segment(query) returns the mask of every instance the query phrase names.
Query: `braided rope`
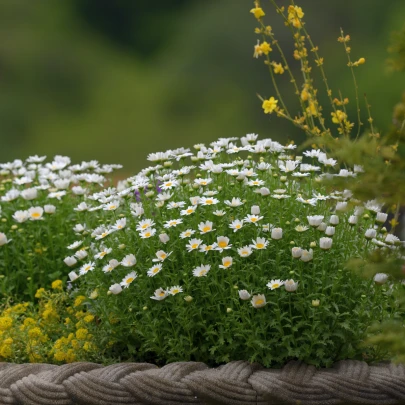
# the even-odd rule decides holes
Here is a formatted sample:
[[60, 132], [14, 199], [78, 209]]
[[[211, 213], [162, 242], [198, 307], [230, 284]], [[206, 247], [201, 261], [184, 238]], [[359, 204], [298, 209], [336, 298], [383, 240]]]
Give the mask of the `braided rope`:
[[358, 404], [377, 405], [405, 404], [405, 366], [386, 363], [370, 366], [365, 362], [353, 360], [345, 360], [335, 364], [333, 368], [316, 370], [314, 366], [293, 360], [280, 369], [266, 369], [256, 363], [252, 364], [244, 361], [235, 361], [214, 369], [208, 368], [205, 364], [196, 362], [183, 362], [173, 363], [160, 368], [154, 365], [145, 363], [124, 363], [107, 366], [84, 362], [68, 364], [60, 366], [47, 364], [29, 364], [17, 365], [9, 363], [0, 363], [0, 405], [144, 405], [174, 405], [215, 404], [238, 405], [270, 405], [279, 404], [322, 405]]

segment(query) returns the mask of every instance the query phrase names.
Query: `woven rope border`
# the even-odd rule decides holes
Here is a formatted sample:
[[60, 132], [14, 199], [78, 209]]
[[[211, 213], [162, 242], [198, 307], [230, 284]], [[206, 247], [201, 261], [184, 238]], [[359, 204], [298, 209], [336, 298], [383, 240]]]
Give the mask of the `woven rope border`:
[[291, 361], [281, 369], [266, 369], [259, 365], [241, 361], [232, 362], [217, 368], [208, 368], [205, 364], [196, 362], [183, 362], [173, 363], [160, 368], [154, 365], [145, 363], [124, 363], [107, 366], [91, 363], [74, 363], [60, 366], [47, 364], [22, 364], [0, 363], [0, 405], [20, 404], [29, 405], [149, 405], [210, 404], [249, 405], [299, 404], [303, 405], [374, 404], [378, 405], [405, 404], [405, 366], [386, 363], [370, 366], [365, 362], [353, 360], [345, 360], [336, 363], [331, 369], [319, 369], [301, 362]]

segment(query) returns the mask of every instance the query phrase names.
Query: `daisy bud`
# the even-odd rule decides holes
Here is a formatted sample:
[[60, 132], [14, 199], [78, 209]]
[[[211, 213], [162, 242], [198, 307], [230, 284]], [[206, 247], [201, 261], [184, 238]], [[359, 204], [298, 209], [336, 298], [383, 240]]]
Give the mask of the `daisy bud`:
[[45, 205], [44, 208], [45, 213], [50, 214], [51, 214], [55, 213], [56, 209], [57, 208], [53, 205]]
[[367, 214], [366, 213], [363, 217], [363, 219], [368, 219], [371, 217]]
[[145, 305], [143, 308], [144, 311], [148, 309], [147, 305], [146, 307]]
[[249, 300], [251, 296], [249, 292], [246, 290], [240, 290], [238, 291], [239, 295], [239, 298], [243, 300]]
[[73, 271], [69, 273], [68, 276], [71, 282], [75, 281], [79, 276]]
[[191, 302], [193, 299], [193, 297], [191, 296], [187, 296], [183, 299], [187, 302]]
[[263, 196], [266, 196], [270, 194], [270, 190], [268, 188], [264, 187], [263, 187], [259, 189], [259, 193]]
[[166, 243], [170, 240], [169, 236], [165, 233], [163, 233], [159, 235], [159, 238], [162, 243]]
[[331, 238], [323, 237], [324, 238], [320, 238], [320, 248], [324, 250], [329, 250], [331, 248], [332, 244], [332, 240]]
[[291, 292], [295, 292], [297, 290], [298, 286], [298, 282], [294, 282], [294, 280], [292, 279], [285, 281], [284, 286], [286, 290], [286, 291]]
[[365, 233], [365, 237], [368, 239], [372, 239], [376, 237], [377, 233], [378, 232], [374, 229], [368, 229]]
[[242, 174], [239, 174], [236, 178], [237, 181], [241, 182], [245, 180], [246, 176]]
[[336, 215], [332, 215], [330, 218], [330, 224], [334, 225], [338, 225], [339, 223], [339, 217]]
[[335, 227], [331, 226], [328, 226], [325, 231], [325, 234], [328, 236], [333, 236], [335, 233]]
[[388, 278], [388, 275], [384, 273], [377, 273], [374, 277], [374, 279], [375, 283], [380, 285], [385, 284]]
[[155, 194], [153, 190], [146, 192], [145, 195], [147, 198], [150, 198]]
[[312, 300], [312, 306], [314, 307], [318, 307], [320, 304], [320, 300], [316, 299], [317, 300]]
[[350, 216], [348, 221], [350, 225], [356, 225], [358, 221], [358, 216], [356, 215], [352, 215]]
[[308, 252], [308, 250], [302, 250], [302, 254], [300, 258], [303, 262], [308, 262], [312, 260], [313, 258], [313, 251], [311, 248]]
[[273, 228], [271, 234], [271, 238], [277, 240], [281, 239], [283, 234], [283, 232], [282, 228]]
[[70, 267], [76, 264], [77, 262], [77, 261], [74, 256], [69, 256], [64, 259], [64, 263]]
[[317, 246], [316, 242], [314, 241], [310, 243], [310, 247], [312, 248]]
[[337, 202], [336, 209], [336, 211], [346, 211], [347, 207], [347, 202]]
[[302, 253], [302, 249], [299, 247], [293, 247], [292, 250], [292, 257], [297, 259], [301, 258]]
[[117, 247], [122, 250], [126, 248], [126, 245], [125, 244], [121, 244]]
[[327, 226], [328, 225], [324, 222], [320, 222], [322, 223], [317, 227], [317, 231], [318, 230], [322, 232], [324, 232], [326, 230]]
[[325, 216], [320, 215], [317, 215], [313, 216], [307, 216], [307, 218], [309, 225], [313, 227], [317, 227], [321, 224], [324, 217]]
[[99, 291], [95, 290], [90, 294], [89, 298], [92, 299], [96, 299], [98, 296], [98, 292]]
[[8, 241], [10, 240], [8, 240], [6, 235], [4, 233], [0, 233], [0, 246], [2, 246], [10, 242]]
[[81, 260], [85, 258], [88, 254], [86, 250], [82, 249], [78, 251], [75, 254], [76, 257]]
[[109, 291], [111, 293], [115, 295], [116, 295], [122, 292], [122, 288], [120, 284], [114, 284], [110, 286]]
[[260, 213], [260, 207], [256, 205], [255, 205], [251, 207], [251, 214], [254, 215], [259, 215]]
[[280, 181], [284, 183], [287, 182], [287, 177], [285, 176], [281, 176], [280, 179]]
[[378, 222], [382, 224], [387, 220], [388, 214], [380, 212], [378, 214], [377, 212], [376, 218], [376, 222]]

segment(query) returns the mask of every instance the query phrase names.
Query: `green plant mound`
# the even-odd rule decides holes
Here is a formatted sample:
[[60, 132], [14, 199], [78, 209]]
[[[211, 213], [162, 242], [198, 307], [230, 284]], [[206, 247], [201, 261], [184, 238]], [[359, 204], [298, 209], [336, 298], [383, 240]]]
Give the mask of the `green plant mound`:
[[99, 320], [98, 326], [105, 336], [98, 346], [108, 345], [102, 355], [135, 361], [146, 360], [163, 363], [175, 361], [201, 361], [211, 365], [236, 360], [258, 361], [265, 366], [280, 366], [292, 358], [319, 366], [328, 366], [337, 360], [352, 358], [381, 359], [385, 354], [362, 344], [372, 321], [400, 317], [395, 302], [395, 294], [400, 284], [387, 284], [386, 274], [377, 274], [373, 279], [363, 278], [347, 269], [346, 264], [350, 258], [362, 259], [375, 249], [394, 256], [399, 255], [402, 243], [383, 228], [386, 217], [377, 201], [360, 202], [346, 189], [330, 189], [334, 179], [361, 179], [361, 166], [351, 170], [338, 168], [337, 162], [319, 150], [309, 150], [298, 156], [293, 145], [284, 146], [269, 139], [257, 140], [257, 135], [250, 134], [242, 138], [222, 138], [208, 146], [195, 144], [196, 154], [185, 148], [148, 155], [148, 159], [155, 164], [111, 189], [94, 194], [85, 201], [92, 212], [81, 212], [83, 223], [94, 216], [100, 225], [95, 228], [86, 227], [79, 239], [68, 248], [78, 257], [83, 250], [87, 255], [70, 275], [76, 293], [89, 297], [86, 306]]

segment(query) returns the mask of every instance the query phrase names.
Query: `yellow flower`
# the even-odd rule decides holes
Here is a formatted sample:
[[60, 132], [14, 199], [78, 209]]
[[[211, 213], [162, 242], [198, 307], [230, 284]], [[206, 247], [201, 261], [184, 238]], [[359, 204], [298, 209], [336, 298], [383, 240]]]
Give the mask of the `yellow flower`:
[[74, 305], [72, 306], [76, 307], [80, 306], [86, 299], [86, 297], [81, 295], [81, 296], [76, 297], [75, 302], [74, 300]]
[[252, 9], [251, 8], [250, 13], [252, 13], [256, 19], [260, 19], [261, 17], [265, 16], [265, 14], [261, 7], [256, 7]]
[[273, 62], [273, 69], [275, 74], [282, 74], [284, 73], [284, 69], [281, 63], [277, 63]]
[[62, 290], [62, 285], [63, 287], [62, 280], [55, 280], [52, 284], [52, 286], [51, 284], [52, 289], [58, 290]]
[[263, 54], [268, 55], [272, 50], [271, 46], [270, 45], [270, 44], [265, 41], [260, 45], [260, 48]]
[[76, 337], [77, 339], [82, 340], [86, 339], [88, 332], [88, 330], [84, 328], [81, 328], [76, 331]]
[[76, 348], [76, 350], [80, 348], [80, 344], [78, 340], [74, 339], [71, 341], [71, 345], [75, 350]]
[[42, 298], [45, 292], [45, 289], [43, 288], [41, 288], [37, 290], [35, 296], [35, 298]]
[[11, 356], [12, 354], [12, 349], [10, 345], [2, 345], [0, 349], [0, 354], [3, 358], [7, 358]]
[[7, 317], [8, 316], [4, 317], [0, 317], [0, 330], [4, 331], [10, 329], [13, 323], [13, 319], [11, 317]]
[[31, 326], [36, 324], [36, 322], [33, 318], [29, 317], [28, 317], [23, 321], [23, 325], [27, 327]]
[[65, 355], [65, 359], [67, 363], [71, 363], [75, 361], [76, 360], [76, 356], [73, 350], [71, 349], [69, 349]]
[[40, 337], [42, 336], [42, 332], [39, 327], [34, 327], [28, 331], [28, 335], [31, 339]]
[[89, 323], [93, 321], [95, 317], [92, 315], [88, 315], [83, 318], [84, 322]]
[[334, 112], [331, 113], [332, 117], [332, 122], [336, 124], [338, 124], [347, 119], [347, 115], [342, 111], [340, 110], [336, 110], [336, 113]]
[[65, 360], [66, 356], [66, 354], [62, 351], [56, 351], [53, 356], [56, 361], [61, 361]]
[[265, 100], [263, 101], [262, 108], [264, 109], [264, 113], [269, 114], [270, 114], [277, 109], [277, 106], [278, 100], [277, 100], [273, 97], [269, 98], [271, 99]]

